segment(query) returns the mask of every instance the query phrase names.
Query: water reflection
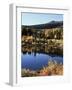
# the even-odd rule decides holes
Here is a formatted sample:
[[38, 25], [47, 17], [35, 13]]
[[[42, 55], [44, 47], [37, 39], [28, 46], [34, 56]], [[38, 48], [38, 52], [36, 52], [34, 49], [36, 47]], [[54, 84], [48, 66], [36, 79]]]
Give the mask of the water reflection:
[[51, 54], [61, 55], [62, 57], [63, 53], [63, 49], [59, 48], [60, 47], [55, 47], [51, 45], [50, 46], [48, 45], [43, 44], [41, 45], [42, 44], [38, 45], [40, 44], [36, 45], [27, 44], [22, 46], [22, 50], [21, 50], [23, 54], [29, 53], [28, 54], [34, 53], [34, 56], [36, 56], [36, 53]]
[[22, 54], [21, 59], [22, 57], [22, 63], [21, 61], [22, 67], [23, 68], [24, 68], [32, 70], [38, 70], [42, 68], [44, 67], [42, 66], [47, 66], [48, 64], [49, 59], [50, 60], [54, 60], [58, 63], [63, 63], [63, 57], [62, 56], [54, 55], [54, 56], [50, 54], [49, 56], [49, 54], [35, 53], [25, 53], [27, 54]]
[[24, 68], [34, 70], [38, 70], [42, 68], [44, 68], [42, 67], [48, 65], [48, 61], [51, 60], [55, 60], [59, 63], [63, 63], [63, 57], [56, 54], [49, 54], [47, 51], [46, 46], [41, 46], [37, 47], [39, 46], [33, 46], [30, 45], [23, 47], [23, 49], [22, 53], [23, 51], [22, 58], [22, 68]]

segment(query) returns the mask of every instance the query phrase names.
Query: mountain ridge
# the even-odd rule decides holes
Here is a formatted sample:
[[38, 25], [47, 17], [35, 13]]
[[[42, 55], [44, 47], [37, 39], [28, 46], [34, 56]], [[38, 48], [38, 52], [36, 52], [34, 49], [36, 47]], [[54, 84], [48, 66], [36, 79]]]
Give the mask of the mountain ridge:
[[22, 25], [22, 30], [23, 28], [36, 29], [47, 29], [59, 27], [63, 27], [63, 21], [50, 21], [52, 22], [42, 24], [30, 25]]

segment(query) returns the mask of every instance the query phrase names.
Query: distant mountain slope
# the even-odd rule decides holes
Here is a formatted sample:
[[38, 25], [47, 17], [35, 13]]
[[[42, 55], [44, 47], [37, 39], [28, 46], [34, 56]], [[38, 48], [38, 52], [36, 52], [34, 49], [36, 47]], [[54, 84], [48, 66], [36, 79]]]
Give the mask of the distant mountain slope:
[[63, 27], [63, 21], [51, 21], [51, 22], [43, 24], [33, 25], [27, 26], [29, 25], [22, 25], [22, 29], [26, 28], [33, 29], [48, 29], [52, 28]]

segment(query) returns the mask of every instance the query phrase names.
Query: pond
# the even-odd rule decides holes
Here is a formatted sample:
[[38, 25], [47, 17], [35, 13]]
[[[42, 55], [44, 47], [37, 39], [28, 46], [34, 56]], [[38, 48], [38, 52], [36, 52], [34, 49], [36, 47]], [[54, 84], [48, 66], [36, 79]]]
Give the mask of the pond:
[[43, 68], [43, 67], [48, 65], [48, 61], [50, 60], [54, 60], [58, 63], [62, 63], [63, 65], [63, 56], [56, 55], [54, 54], [53, 56], [53, 54], [39, 53], [35, 53], [31, 52], [33, 53], [29, 53], [23, 54], [22, 52], [21, 57], [21, 68], [24, 69], [22, 68], [33, 70], [39, 70]]

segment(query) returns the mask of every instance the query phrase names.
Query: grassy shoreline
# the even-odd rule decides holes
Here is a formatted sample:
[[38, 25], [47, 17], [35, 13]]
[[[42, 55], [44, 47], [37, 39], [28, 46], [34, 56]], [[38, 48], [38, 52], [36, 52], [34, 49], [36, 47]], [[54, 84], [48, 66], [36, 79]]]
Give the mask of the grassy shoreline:
[[58, 64], [55, 60], [53, 61], [51, 60], [49, 61], [47, 66], [42, 68], [42, 69], [37, 71], [26, 69], [25, 68], [21, 70], [21, 76], [23, 77], [27, 77], [40, 76], [50, 76], [63, 75], [63, 64], [59, 63]]

